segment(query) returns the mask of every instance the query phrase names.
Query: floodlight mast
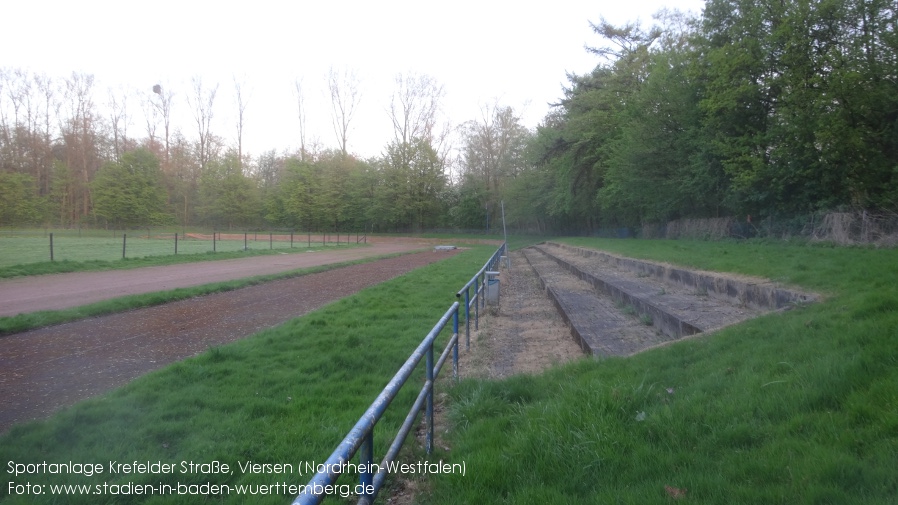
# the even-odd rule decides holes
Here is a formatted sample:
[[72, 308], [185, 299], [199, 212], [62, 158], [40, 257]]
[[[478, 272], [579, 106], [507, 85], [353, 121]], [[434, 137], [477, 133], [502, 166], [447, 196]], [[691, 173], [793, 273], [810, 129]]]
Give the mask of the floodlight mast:
[[500, 200], [502, 218], [503, 226], [503, 231], [504, 241], [506, 244], [506, 248], [507, 246], [507, 235], [505, 218], [504, 209], [504, 200], [502, 200], [501, 202]]

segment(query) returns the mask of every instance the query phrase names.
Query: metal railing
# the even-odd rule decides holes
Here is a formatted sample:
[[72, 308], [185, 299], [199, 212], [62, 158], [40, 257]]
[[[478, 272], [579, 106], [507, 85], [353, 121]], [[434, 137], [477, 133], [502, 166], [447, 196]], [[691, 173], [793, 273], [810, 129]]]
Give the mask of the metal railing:
[[[372, 503], [385, 482], [388, 467], [395, 459], [414, 423], [421, 408], [425, 405], [426, 439], [426, 450], [428, 454], [432, 451], [434, 430], [433, 413], [433, 384], [451, 351], [453, 358], [453, 377], [458, 380], [458, 335], [459, 303], [455, 302], [428, 334], [326, 461], [322, 471], [315, 475], [293, 502], [294, 505], [319, 504], [356, 453], [360, 454], [359, 463], [356, 467], [359, 471], [359, 484], [356, 488], [360, 505]], [[375, 464], [373, 452], [374, 428], [392, 401], [409, 378], [422, 359], [426, 358], [426, 381], [417, 398], [380, 464]], [[434, 342], [451, 318], [453, 327], [453, 334], [438, 360], [434, 364]]]
[[[483, 295], [486, 272], [497, 270], [502, 256], [507, 254], [507, 243], [504, 242], [496, 251], [479, 271], [455, 294], [458, 299], [464, 294], [465, 325], [466, 327], [466, 350], [470, 349], [470, 310], [472, 305], [474, 306], [475, 318], [474, 316], [475, 331], [479, 329], [479, 309], [484, 306], [485, 301]], [[474, 287], [474, 293], [471, 297], [471, 288]]]
[[[460, 303], [456, 301], [445, 313], [325, 462], [322, 471], [316, 474], [293, 501], [293, 505], [319, 504], [334, 486], [337, 479], [347, 469], [359, 470], [359, 484], [355, 487], [359, 505], [366, 505], [373, 502], [385, 482], [389, 465], [394, 462], [421, 409], [425, 408], [426, 439], [425, 448], [428, 454], [432, 452], [434, 431], [433, 408], [433, 383], [451, 352], [453, 361], [453, 379], [458, 380], [458, 351]], [[420, 362], [426, 357], [425, 373], [426, 380], [397, 434], [379, 465], [374, 463], [373, 444], [375, 426]], [[467, 346], [470, 342], [470, 306], [482, 298], [485, 272], [498, 268], [498, 262], [507, 249], [504, 242], [480, 270], [455, 296], [459, 297], [465, 292], [465, 314]], [[434, 341], [452, 319], [453, 333], [438, 360], [434, 364]], [[359, 453], [359, 463], [353, 466], [348, 462]], [[475, 306], [475, 330], [479, 322], [479, 309]], [[470, 298], [470, 289], [472, 285], [476, 288], [474, 298]]]

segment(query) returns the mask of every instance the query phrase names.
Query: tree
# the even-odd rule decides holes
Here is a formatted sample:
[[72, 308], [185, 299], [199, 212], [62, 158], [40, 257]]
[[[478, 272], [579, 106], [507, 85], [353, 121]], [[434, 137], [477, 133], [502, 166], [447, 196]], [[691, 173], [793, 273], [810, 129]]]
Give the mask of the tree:
[[101, 122], [97, 114], [93, 100], [93, 89], [94, 79], [93, 75], [73, 72], [65, 81], [64, 95], [69, 116], [60, 120], [64, 147], [64, 161], [74, 177], [74, 192], [69, 211], [73, 222], [90, 214], [92, 202], [91, 193], [91, 181], [103, 162], [102, 139], [100, 130]]
[[202, 78], [197, 76], [193, 78], [192, 82], [193, 86], [193, 96], [189, 100], [193, 109], [194, 119], [197, 126], [198, 139], [197, 143], [198, 149], [198, 158], [200, 169], [204, 171], [209, 161], [213, 157], [211, 151], [214, 140], [211, 131], [211, 123], [213, 116], [213, 106], [218, 87], [217, 84], [210, 88], [205, 88], [202, 82]]
[[296, 158], [290, 158], [285, 161], [285, 174], [274, 199], [268, 206], [268, 220], [275, 220], [285, 226], [292, 228], [303, 228], [310, 230], [317, 226], [320, 217], [319, 202], [321, 198], [321, 180], [319, 172], [312, 162]]
[[0, 212], [0, 226], [19, 226], [38, 223], [44, 219], [47, 201], [43, 198], [38, 197], [35, 190], [33, 178], [27, 174], [4, 172], [0, 172]]
[[300, 155], [300, 161], [306, 162], [308, 156], [307, 144], [307, 111], [305, 99], [305, 94], [302, 83], [302, 79], [298, 78], [294, 82], [295, 95], [297, 102], [297, 110], [299, 125]]
[[174, 95], [170, 88], [166, 86], [164, 88], [160, 83], [153, 86], [153, 92], [158, 98], [154, 99], [151, 95], [151, 106], [161, 114], [163, 123], [164, 133], [164, 155], [163, 162], [164, 171], [170, 170], [171, 156], [171, 148], [170, 144], [171, 134], [171, 122], [172, 106]]
[[419, 231], [437, 224], [441, 210], [439, 196], [446, 184], [441, 162], [436, 152], [427, 140], [414, 138], [409, 142], [395, 141], [388, 146], [381, 168], [381, 184], [376, 195], [378, 221], [392, 227], [409, 228]]
[[117, 91], [110, 88], [108, 91], [108, 107], [110, 115], [110, 124], [112, 128], [113, 138], [113, 145], [115, 161], [120, 161], [123, 152], [127, 141], [127, 129], [130, 122], [130, 118], [127, 108], [127, 95], [123, 94], [120, 89]]
[[433, 145], [440, 140], [436, 131], [441, 102], [445, 94], [443, 86], [437, 83], [435, 79], [426, 75], [396, 75], [396, 88], [392, 97], [388, 113], [392, 122], [394, 131], [394, 141], [398, 144], [409, 144], [415, 139], [421, 139]]
[[481, 119], [465, 122], [461, 128], [463, 147], [462, 161], [465, 179], [479, 179], [481, 187], [485, 189], [485, 201], [480, 203], [491, 211], [494, 217], [498, 215], [499, 202], [506, 182], [521, 173], [526, 168], [527, 164], [524, 154], [531, 132], [522, 125], [520, 118], [511, 107], [496, 104], [481, 109]]
[[227, 154], [221, 159], [215, 159], [209, 162], [199, 181], [200, 205], [200, 214], [207, 223], [217, 226], [226, 226], [229, 230], [236, 226], [249, 226], [258, 222], [262, 209], [257, 187], [253, 183], [242, 171], [236, 153], [232, 151]]
[[347, 146], [349, 127], [361, 97], [359, 86], [359, 81], [354, 72], [345, 71], [341, 74], [331, 68], [328, 77], [328, 84], [332, 108], [332, 122], [341, 152], [344, 157], [348, 155]]
[[495, 105], [482, 107], [480, 120], [468, 121], [462, 125], [462, 134], [464, 146], [463, 156], [464, 170], [471, 175], [481, 178], [488, 191], [498, 192], [505, 178], [513, 177], [526, 166], [523, 156], [525, 146], [530, 133], [521, 123], [521, 119], [511, 107]]
[[[636, 72], [644, 76], [629, 95], [619, 117], [619, 135], [611, 141], [603, 183], [598, 195], [605, 223], [638, 226], [685, 217], [700, 217], [719, 214], [725, 195], [726, 179], [719, 167], [702, 155], [702, 119], [698, 105], [700, 98], [698, 55], [691, 42], [696, 37], [690, 21], [681, 14], [668, 12], [661, 18], [668, 26], [653, 29], [654, 46], [644, 58], [629, 58], [630, 62], [641, 60]], [[615, 64], [615, 72], [627, 71], [622, 59]], [[638, 36], [642, 41], [650, 37]]]
[[173, 219], [166, 211], [166, 196], [162, 183], [162, 174], [158, 158], [146, 149], [139, 149], [123, 154], [120, 162], [108, 162], [101, 168], [92, 184], [94, 195], [94, 214], [108, 223], [122, 229], [170, 223]]
[[243, 130], [245, 122], [245, 110], [249, 97], [243, 93], [243, 82], [239, 81], [236, 76], [234, 76], [235, 98], [237, 109], [236, 123], [237, 143], [237, 153], [239, 162], [242, 167], [243, 159], [243, 151], [242, 146]]

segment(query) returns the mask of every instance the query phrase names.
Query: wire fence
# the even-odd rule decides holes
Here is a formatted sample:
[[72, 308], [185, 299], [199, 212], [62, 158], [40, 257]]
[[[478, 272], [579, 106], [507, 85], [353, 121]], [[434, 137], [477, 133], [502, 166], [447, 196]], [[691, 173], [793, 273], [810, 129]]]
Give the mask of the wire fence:
[[108, 261], [120, 259], [187, 254], [208, 254], [257, 250], [284, 250], [302, 248], [308, 249], [345, 246], [367, 243], [368, 237], [363, 233], [275, 231], [247, 231], [240, 233], [211, 231], [207, 232], [173, 232], [166, 230], [132, 230], [128, 231], [87, 229], [39, 230], [0, 230], [0, 267], [49, 261]]

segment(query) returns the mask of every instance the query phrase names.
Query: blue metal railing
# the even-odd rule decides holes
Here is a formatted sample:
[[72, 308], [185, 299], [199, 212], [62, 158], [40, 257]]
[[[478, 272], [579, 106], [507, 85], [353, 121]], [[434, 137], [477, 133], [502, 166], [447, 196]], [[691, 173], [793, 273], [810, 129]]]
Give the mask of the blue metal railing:
[[[294, 501], [293, 505], [318, 504], [333, 490], [336, 480], [350, 466], [349, 461], [359, 453], [359, 463], [350, 469], [359, 471], [359, 485], [355, 487], [359, 505], [372, 503], [385, 482], [388, 466], [395, 460], [421, 409], [425, 407], [426, 439], [426, 450], [429, 455], [433, 447], [434, 424], [433, 419], [433, 384], [451, 352], [453, 361], [453, 377], [458, 380], [458, 351], [460, 304], [455, 302], [428, 334], [323, 465], [323, 470], [313, 477]], [[389, 405], [423, 358], [426, 358], [425, 383], [383, 459], [379, 465], [374, 463], [373, 446], [374, 427], [381, 418]], [[476, 303], [482, 299], [485, 272], [497, 269], [499, 260], [507, 249], [504, 242], [480, 270], [455, 296], [459, 297], [465, 292], [465, 312], [467, 347], [470, 342], [470, 306], [475, 303], [475, 330], [479, 324], [479, 310]], [[434, 342], [451, 318], [453, 327], [453, 334], [435, 364], [434, 362]], [[475, 289], [474, 298], [469, 297], [472, 284]]]
[[[474, 319], [475, 325], [475, 330], [479, 330], [479, 309], [484, 306], [484, 302], [483, 293], [484, 289], [486, 272], [498, 270], [500, 258], [507, 253], [507, 242], [502, 244], [479, 271], [455, 294], [458, 299], [464, 294], [465, 325], [466, 327], [466, 350], [470, 349], [470, 309], [473, 303], [475, 315]], [[471, 287], [475, 288], [473, 298], [471, 295]]]
[[[428, 334], [327, 460], [322, 471], [314, 476], [294, 501], [294, 505], [319, 504], [333, 487], [337, 479], [353, 456], [359, 452], [359, 484], [356, 488], [360, 504], [369, 504], [375, 499], [385, 481], [388, 465], [394, 461], [414, 423], [418, 413], [425, 404], [426, 440], [426, 449], [428, 454], [432, 451], [434, 427], [433, 418], [433, 384], [450, 352], [453, 356], [453, 376], [458, 379], [458, 333], [459, 303], [455, 302]], [[426, 381], [411, 409], [380, 465], [375, 464], [373, 458], [373, 443], [374, 427], [420, 362], [426, 356]], [[434, 360], [434, 342], [451, 318], [453, 327], [453, 335], [435, 365]]]

